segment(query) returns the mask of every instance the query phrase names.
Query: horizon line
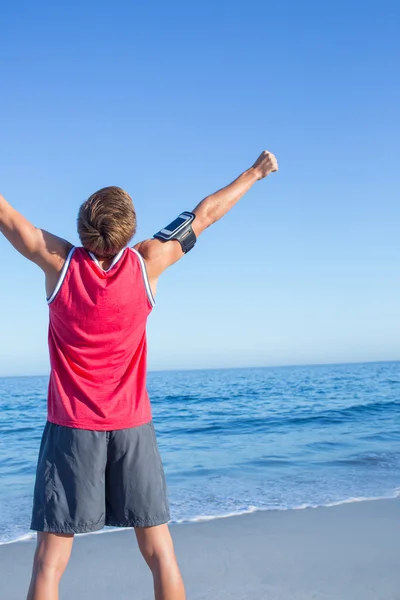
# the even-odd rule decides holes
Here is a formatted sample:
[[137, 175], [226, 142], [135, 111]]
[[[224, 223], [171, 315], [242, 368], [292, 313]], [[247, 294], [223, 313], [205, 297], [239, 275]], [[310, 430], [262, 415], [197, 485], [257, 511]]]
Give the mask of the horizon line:
[[[391, 363], [400, 363], [400, 359], [394, 359], [390, 360], [381, 360], [361, 361], [339, 362], [317, 363], [289, 364], [269, 365], [224, 367], [183, 368], [163, 369], [152, 369], [147, 371], [148, 374], [153, 373], [195, 372], [208, 371], [244, 370], [265, 369], [305, 368], [306, 367], [321, 367], [355, 365], [367, 365]], [[18, 378], [49, 377], [49, 373], [45, 374], [25, 375], [0, 375], [0, 379]]]

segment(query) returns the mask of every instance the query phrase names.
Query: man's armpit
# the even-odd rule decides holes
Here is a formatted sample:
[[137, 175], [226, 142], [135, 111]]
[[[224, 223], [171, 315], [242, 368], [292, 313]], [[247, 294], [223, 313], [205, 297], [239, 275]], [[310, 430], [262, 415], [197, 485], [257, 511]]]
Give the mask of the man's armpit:
[[38, 232], [41, 238], [37, 254], [33, 259], [46, 273], [49, 271], [54, 271], [57, 273], [61, 271], [63, 267], [68, 254], [73, 245], [69, 242], [44, 230], [40, 229]]

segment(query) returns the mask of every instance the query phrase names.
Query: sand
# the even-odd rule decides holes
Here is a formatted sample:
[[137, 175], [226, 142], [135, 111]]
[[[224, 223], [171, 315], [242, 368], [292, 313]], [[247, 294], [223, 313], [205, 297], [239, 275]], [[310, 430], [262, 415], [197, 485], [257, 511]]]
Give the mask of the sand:
[[[211, 521], [170, 526], [185, 581], [189, 600], [400, 600], [400, 500], [382, 500], [348, 504], [335, 507], [290, 511], [262, 512]], [[148, 600], [153, 599], [151, 577], [137, 550], [133, 530], [125, 530], [99, 535], [80, 536], [76, 538], [72, 558], [61, 585], [60, 600], [134, 600]], [[29, 579], [34, 542], [28, 541], [0, 546], [0, 596], [2, 600], [24, 600]]]

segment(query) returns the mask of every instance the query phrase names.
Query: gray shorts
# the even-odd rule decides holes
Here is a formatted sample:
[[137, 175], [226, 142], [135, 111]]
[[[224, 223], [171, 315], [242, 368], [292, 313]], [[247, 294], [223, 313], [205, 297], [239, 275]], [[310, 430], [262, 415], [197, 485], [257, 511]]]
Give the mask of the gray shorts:
[[42, 439], [37, 468], [31, 529], [38, 531], [60, 533], [84, 533], [98, 530], [107, 525], [117, 527], [148, 527], [167, 523], [170, 517], [164, 472], [152, 423], [133, 428], [106, 432], [75, 429], [47, 422]]

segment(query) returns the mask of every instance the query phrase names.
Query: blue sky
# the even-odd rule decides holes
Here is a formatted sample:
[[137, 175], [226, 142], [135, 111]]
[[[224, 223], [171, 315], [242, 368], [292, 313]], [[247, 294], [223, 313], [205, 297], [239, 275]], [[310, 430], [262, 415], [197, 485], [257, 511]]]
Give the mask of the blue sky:
[[[257, 185], [225, 219], [206, 232], [193, 251], [163, 276], [158, 289], [157, 306], [149, 320], [149, 366], [153, 369], [225, 367], [400, 359], [399, 206], [400, 93], [398, 28], [400, 9], [398, 2], [264, 2], [206, 1], [201, 3], [167, 2], [7, 3], [1, 10], [2, 33], [0, 114], [1, 128], [0, 192], [36, 224], [76, 243], [75, 220], [80, 202], [104, 185], [119, 185], [131, 192], [140, 221], [137, 240], [148, 237], [183, 210], [191, 210], [200, 199], [232, 180], [266, 148], [278, 154], [280, 173]], [[42, 273], [0, 240], [0, 375], [47, 373], [47, 310]]]

